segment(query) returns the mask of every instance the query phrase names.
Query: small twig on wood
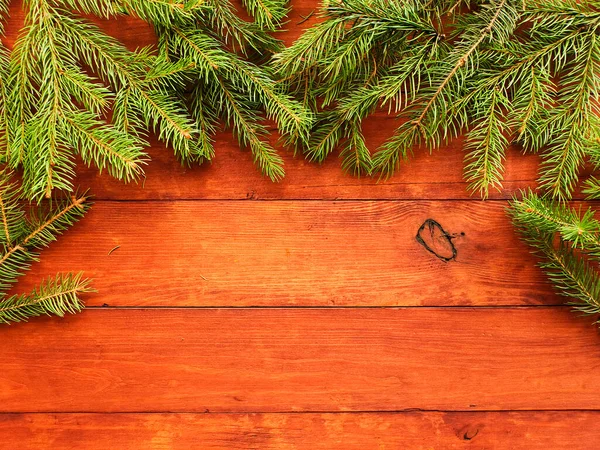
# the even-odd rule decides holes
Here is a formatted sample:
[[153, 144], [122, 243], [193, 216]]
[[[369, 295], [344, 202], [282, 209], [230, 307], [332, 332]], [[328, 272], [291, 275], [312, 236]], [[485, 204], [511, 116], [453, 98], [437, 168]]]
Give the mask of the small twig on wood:
[[108, 252], [107, 256], [109, 256], [116, 250], [120, 248], [120, 245], [117, 245]]

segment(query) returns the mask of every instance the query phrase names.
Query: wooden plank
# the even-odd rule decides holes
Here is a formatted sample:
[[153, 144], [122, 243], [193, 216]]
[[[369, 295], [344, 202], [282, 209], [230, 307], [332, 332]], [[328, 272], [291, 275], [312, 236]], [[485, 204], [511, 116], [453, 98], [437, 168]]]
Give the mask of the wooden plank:
[[[470, 193], [462, 176], [464, 155], [461, 139], [431, 154], [426, 150], [415, 150], [415, 154], [394, 177], [386, 181], [381, 181], [376, 177], [357, 178], [342, 171], [339, 160], [334, 154], [321, 165], [314, 164], [303, 159], [302, 155], [293, 155], [289, 150], [280, 150], [285, 162], [286, 177], [280, 183], [274, 183], [259, 174], [253, 164], [251, 154], [245, 150], [241, 150], [230, 132], [219, 132], [215, 139], [215, 159], [210, 163], [193, 167], [184, 167], [179, 164], [171, 151], [155, 141], [148, 151], [152, 161], [145, 168], [146, 178], [138, 183], [124, 186], [122, 182], [79, 164], [76, 184], [90, 188], [101, 199], [254, 199], [477, 199], [479, 195]], [[519, 190], [536, 184], [538, 161], [538, 155], [522, 155], [518, 149], [511, 149], [506, 160], [506, 178], [502, 192], [492, 191], [489, 198], [510, 199]], [[397, 123], [395, 118], [380, 114], [367, 120], [365, 131], [370, 148], [375, 148], [391, 135]], [[278, 139], [272, 136], [273, 144]]]
[[303, 449], [310, 450], [419, 449], [466, 449], [473, 448], [503, 450], [584, 450], [600, 447], [600, 432], [597, 425], [600, 418], [600, 412], [499, 412], [473, 413], [409, 412], [404, 413], [272, 414], [22, 414], [0, 415], [0, 439], [10, 450], [26, 450], [48, 448], [55, 450], [67, 450], [116, 448], [120, 450], [186, 450], [191, 449], [258, 450]]
[[[295, 306], [504, 305], [555, 304], [563, 302], [552, 291], [544, 275], [535, 265], [536, 260], [516, 234], [504, 210], [504, 202], [325, 202], [321, 201], [299, 202], [192, 201], [188, 202], [98, 202], [85, 219], [61, 238], [60, 245], [52, 245], [19, 284], [19, 292], [27, 292], [43, 277], [62, 271], [84, 271], [100, 292], [88, 297], [88, 305], [133, 306]], [[429, 217], [437, 220], [448, 233], [456, 235], [452, 240], [457, 252], [456, 261], [444, 262], [429, 252], [415, 239], [419, 228]], [[444, 238], [437, 233], [431, 238], [440, 254], [448, 253]]]
[[396, 411], [416, 408], [424, 410], [491, 410], [600, 409], [600, 337], [589, 319], [578, 318], [566, 308], [526, 308], [288, 309], [96, 309], [63, 319], [38, 319], [27, 325], [6, 327], [1, 330], [0, 412], [207, 412]]

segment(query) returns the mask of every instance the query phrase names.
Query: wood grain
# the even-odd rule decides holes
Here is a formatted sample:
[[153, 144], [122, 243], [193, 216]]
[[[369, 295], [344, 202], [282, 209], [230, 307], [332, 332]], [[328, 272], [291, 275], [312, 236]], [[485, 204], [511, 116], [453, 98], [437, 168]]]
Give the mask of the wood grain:
[[[600, 447], [600, 371], [600, 337], [590, 318], [578, 318], [565, 307], [542, 307], [560, 303], [504, 215], [505, 202], [473, 202], [462, 178], [463, 145], [460, 138], [434, 153], [419, 149], [389, 182], [344, 175], [335, 154], [319, 167], [281, 148], [288, 177], [276, 185], [258, 175], [248, 151], [240, 148], [227, 130], [216, 135], [216, 156], [212, 164], [190, 168], [180, 167], [170, 149], [152, 139], [146, 180], [129, 187], [79, 163], [77, 185], [91, 189], [98, 201], [88, 216], [49, 249], [17, 288], [23, 292], [57, 271], [85, 271], [100, 292], [87, 298], [89, 306], [109, 305], [63, 319], [45, 318], [0, 329], [0, 412], [0, 443], [11, 450], [138, 449], [414, 449], [593, 449]], [[538, 157], [510, 148], [507, 156], [504, 189], [491, 197], [505, 200], [537, 179]], [[427, 218], [434, 218], [451, 234], [458, 253], [456, 261], [443, 263], [414, 240], [418, 228]], [[96, 22], [131, 49], [155, 43], [151, 27], [134, 17]], [[314, 0], [293, 0], [288, 30], [278, 35], [289, 45], [318, 17], [297, 24], [318, 5]], [[376, 149], [398, 126], [395, 118], [378, 113], [363, 124], [369, 148]], [[23, 19], [20, 0], [12, 3], [5, 44], [12, 47]], [[351, 308], [404, 305], [423, 308]]]
[[[135, 203], [98, 202], [82, 222], [62, 236], [59, 244], [44, 251], [41, 260], [19, 284], [19, 291], [26, 292], [43, 278], [59, 271], [84, 271], [100, 292], [88, 297], [88, 305], [133, 306], [292, 306], [504, 305], [555, 304], [563, 302], [552, 291], [525, 244], [520, 241], [506, 215], [504, 202], [339, 202], [313, 201], [307, 202], [183, 201]], [[429, 217], [437, 220], [448, 233], [456, 235], [452, 240], [457, 250], [456, 261], [442, 262], [416, 241], [417, 230]], [[443, 255], [445, 241], [435, 234], [431, 240], [440, 245], [437, 251]]]
[[401, 449], [406, 450], [441, 449], [538, 450], [590, 450], [600, 439], [600, 432], [597, 425], [600, 418], [600, 412], [499, 412], [471, 413], [408, 412], [403, 413], [273, 414], [20, 414], [0, 415], [0, 439], [10, 450], [27, 450], [45, 448], [56, 450], [106, 449], [111, 448], [122, 450], [186, 450], [190, 449], [223, 450], [278, 450], [283, 449], [330, 450]]
[[[274, 183], [259, 174], [252, 162], [252, 156], [248, 151], [240, 149], [230, 132], [219, 132], [216, 137], [216, 155], [213, 161], [202, 166], [184, 167], [178, 163], [171, 150], [156, 142], [148, 150], [152, 161], [145, 167], [146, 178], [136, 184], [127, 185], [104, 174], [98, 174], [97, 169], [79, 164], [76, 184], [90, 188], [99, 199], [127, 200], [146, 199], [472, 199], [478, 200], [478, 196], [469, 191], [462, 175], [464, 154], [460, 140], [431, 154], [426, 150], [417, 149], [412, 157], [391, 180], [381, 181], [376, 177], [357, 178], [342, 171], [339, 160], [335, 154], [320, 165], [305, 161], [302, 155], [293, 155], [289, 150], [280, 150], [285, 162], [286, 177], [281, 183]], [[510, 149], [506, 162], [506, 176], [503, 190], [490, 192], [490, 198], [507, 199], [526, 187], [536, 185], [538, 162], [538, 155], [522, 155], [518, 149]], [[391, 134], [397, 124], [395, 118], [379, 115], [368, 120], [365, 126], [365, 133], [371, 148], [375, 148]], [[271, 139], [274, 143], [278, 139], [274, 134]], [[578, 192], [575, 198], [582, 198]]]
[[3, 328], [0, 352], [0, 412], [195, 412], [394, 411], [416, 408], [427, 410], [494, 410], [599, 409], [600, 401], [600, 337], [589, 319], [578, 318], [563, 308], [457, 308], [412, 308], [392, 309], [97, 309], [63, 319], [39, 319], [27, 325]]

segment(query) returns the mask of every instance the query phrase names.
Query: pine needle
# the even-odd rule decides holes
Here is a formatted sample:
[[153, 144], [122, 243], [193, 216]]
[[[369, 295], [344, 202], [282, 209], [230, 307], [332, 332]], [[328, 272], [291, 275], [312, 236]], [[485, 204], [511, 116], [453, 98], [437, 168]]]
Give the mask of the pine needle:
[[84, 280], [81, 275], [64, 274], [48, 280], [29, 295], [19, 295], [7, 296], [7, 292], [39, 256], [40, 250], [46, 247], [84, 215], [89, 206], [86, 196], [75, 194], [69, 198], [57, 201], [50, 201], [45, 205], [36, 205], [28, 216], [23, 209], [24, 196], [21, 187], [11, 181], [12, 173], [3, 170], [0, 174], [0, 220], [1, 224], [0, 243], [0, 323], [18, 322], [42, 314], [55, 314], [61, 316], [68, 312], [73, 313], [84, 308], [79, 295], [90, 291], [88, 280]]

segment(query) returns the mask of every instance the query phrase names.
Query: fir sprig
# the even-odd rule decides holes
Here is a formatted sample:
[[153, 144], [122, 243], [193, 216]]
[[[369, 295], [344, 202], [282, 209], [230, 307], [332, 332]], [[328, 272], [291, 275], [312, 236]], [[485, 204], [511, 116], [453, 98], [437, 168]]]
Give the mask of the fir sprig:
[[577, 212], [565, 205], [541, 198], [530, 192], [524, 195], [522, 200], [514, 200], [509, 211], [517, 228], [522, 234], [524, 239], [542, 259], [540, 266], [546, 273], [558, 292], [572, 299], [571, 303], [577, 311], [594, 315], [600, 314], [600, 276], [588, 258], [597, 261], [600, 257], [600, 223], [594, 219], [592, 209]]
[[48, 205], [36, 205], [28, 215], [23, 209], [24, 193], [16, 183], [11, 182], [11, 174], [3, 170], [0, 175], [0, 323], [18, 322], [43, 314], [53, 314], [62, 316], [66, 313], [74, 313], [84, 308], [80, 297], [82, 293], [91, 292], [89, 280], [83, 278], [81, 274], [71, 274], [59, 275], [46, 281], [30, 294], [8, 296], [7, 291], [11, 289], [21, 275], [30, 268], [32, 262], [37, 261], [41, 250], [46, 247], [68, 228], [81, 218], [90, 206], [86, 196], [75, 194], [71, 197], [61, 201], [50, 201]]
[[95, 163], [101, 170], [105, 168], [113, 175], [127, 180], [136, 179], [141, 173], [141, 166], [146, 158], [140, 141], [103, 120], [102, 115], [112, 98], [112, 94], [84, 71], [72, 44], [76, 40], [68, 24], [77, 20], [67, 11], [53, 6], [45, 0], [30, 0], [25, 27], [15, 46], [12, 56], [9, 79], [12, 86], [9, 98], [13, 115], [8, 132], [10, 144], [7, 161], [13, 167], [23, 166], [24, 189], [28, 198], [49, 198], [53, 189], [72, 191], [72, 179], [74, 175], [74, 152], [80, 153], [87, 164]]
[[[322, 106], [338, 105], [339, 110], [325, 111], [318, 114], [312, 136], [305, 146], [305, 153], [312, 160], [321, 161], [328, 156], [344, 137], [348, 139], [342, 155], [344, 168], [358, 174], [370, 172], [371, 161], [360, 132], [360, 120], [370, 113], [379, 102], [378, 91], [383, 97], [387, 88], [401, 90], [402, 83], [394, 83], [389, 77], [385, 79], [386, 87], [379, 88], [378, 83], [389, 71], [413, 80], [417, 79], [420, 68], [410, 63], [422, 55], [438, 48], [439, 36], [431, 21], [421, 13], [422, 3], [418, 1], [397, 2], [353, 0], [347, 2], [330, 4], [322, 9], [321, 14], [326, 20], [305, 32], [295, 44], [273, 57], [273, 68], [275, 73], [293, 94], [297, 96], [306, 106], [317, 110], [317, 98], [323, 97]], [[415, 56], [408, 56], [412, 49], [411, 43], [419, 40], [431, 44], [432, 48], [415, 50]]]
[[[324, 20], [310, 29], [291, 47], [274, 56], [273, 65], [275, 72], [293, 95], [317, 112], [319, 117], [304, 151], [311, 160], [321, 161], [342, 143], [343, 167], [355, 173], [370, 173], [385, 177], [391, 176], [418, 145], [435, 149], [459, 134], [467, 134], [465, 176], [472, 190], [487, 198], [491, 189], [502, 189], [505, 150], [513, 143], [542, 155], [540, 183], [542, 189], [556, 199], [565, 200], [571, 196], [585, 158], [599, 162], [598, 109], [600, 74], [600, 48], [597, 36], [600, 23], [599, 5], [595, 1], [524, 0], [482, 0], [474, 1], [416, 0], [383, 2], [376, 0], [353, 0], [348, 2], [330, 4], [322, 10]], [[364, 149], [359, 135], [360, 121], [381, 106], [397, 113], [403, 121], [394, 135], [370, 156]], [[354, 142], [358, 152], [351, 151]]]
[[[138, 180], [148, 159], [143, 149], [147, 145], [146, 136], [150, 130], [173, 149], [183, 164], [200, 163], [213, 157], [211, 138], [221, 119], [232, 127], [241, 145], [249, 147], [260, 170], [275, 181], [283, 177], [282, 160], [266, 139], [267, 130], [262, 123], [262, 113], [275, 120], [286, 144], [293, 145], [306, 142], [312, 121], [312, 113], [290, 97], [273, 79], [269, 70], [259, 66], [265, 57], [281, 49], [281, 43], [268, 33], [282, 24], [288, 10], [284, 0], [246, 1], [245, 6], [254, 17], [254, 22], [241, 20], [229, 0], [180, 1], [176, 0], [26, 0], [25, 25], [10, 56], [0, 47], [0, 133], [0, 157], [13, 168], [22, 168], [26, 197], [38, 200], [50, 196], [54, 189], [72, 191], [75, 172], [75, 155], [79, 154], [84, 162], [126, 182]], [[137, 16], [156, 28], [161, 45], [132, 52], [88, 20], [82, 14], [110, 18], [126, 14]], [[203, 59], [204, 51], [220, 61], [218, 68]]]
[[[247, 60], [226, 50], [221, 42], [205, 32], [191, 25], [158, 29], [160, 56], [170, 61], [191, 62], [193, 66], [189, 71], [188, 76], [196, 85], [192, 95], [192, 114], [197, 117], [203, 145], [212, 153], [209, 137], [205, 133], [210, 133], [214, 126], [216, 118], [220, 118], [231, 127], [242, 145], [250, 148], [256, 164], [265, 175], [276, 181], [284, 176], [282, 159], [275, 150], [264, 138], [267, 133], [260, 115], [261, 108], [265, 110], [267, 116], [276, 122], [280, 131], [290, 144], [307, 141], [312, 119], [312, 113], [279, 88], [266, 70]], [[205, 99], [211, 99], [210, 104]]]
[[54, 278], [49, 278], [30, 294], [23, 294], [0, 298], [0, 323], [10, 324], [8, 323], [25, 321], [32, 317], [43, 315], [56, 315], [61, 317], [68, 313], [74, 314], [80, 311], [85, 307], [79, 295], [93, 291], [88, 280], [83, 279], [81, 274], [69, 275], [59, 275]]

